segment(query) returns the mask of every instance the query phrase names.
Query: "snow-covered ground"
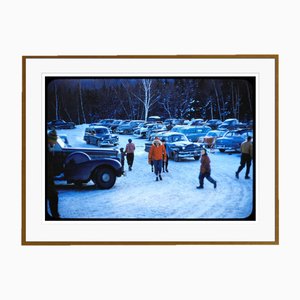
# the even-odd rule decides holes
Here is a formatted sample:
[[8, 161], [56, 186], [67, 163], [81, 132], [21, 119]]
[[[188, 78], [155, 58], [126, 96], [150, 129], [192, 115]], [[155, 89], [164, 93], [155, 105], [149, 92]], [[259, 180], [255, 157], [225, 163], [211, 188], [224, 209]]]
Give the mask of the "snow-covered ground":
[[[79, 218], [102, 219], [200, 219], [212, 219], [245, 218], [252, 212], [253, 202], [253, 180], [244, 180], [245, 168], [240, 174], [240, 179], [235, 179], [235, 172], [239, 165], [240, 153], [209, 153], [212, 171], [211, 176], [218, 182], [215, 190], [212, 184], [205, 179], [204, 184], [204, 189], [200, 190], [195, 187], [199, 185], [198, 179], [200, 162], [190, 159], [179, 162], [169, 161], [169, 173], [162, 173], [163, 180], [156, 182], [154, 173], [151, 172], [151, 168], [147, 161], [147, 154], [144, 150], [145, 140], [136, 138], [131, 135], [119, 135], [120, 141], [119, 147], [125, 148], [128, 138], [132, 139], [136, 146], [133, 170], [129, 172], [125, 161], [126, 176], [119, 177], [111, 190], [99, 190], [91, 183], [80, 189], [72, 185], [58, 183], [59, 201], [59, 210], [62, 217], [75, 219]], [[96, 147], [87, 144], [83, 141], [84, 129], [89, 125], [81, 125], [71, 130], [58, 130], [58, 134], [66, 134], [70, 144], [74, 147]]]

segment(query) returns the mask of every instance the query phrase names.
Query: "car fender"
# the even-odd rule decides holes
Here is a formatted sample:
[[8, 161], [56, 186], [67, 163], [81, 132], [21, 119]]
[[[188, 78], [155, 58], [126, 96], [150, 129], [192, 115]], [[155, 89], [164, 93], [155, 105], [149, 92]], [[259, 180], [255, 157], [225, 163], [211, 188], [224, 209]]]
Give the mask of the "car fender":
[[116, 159], [108, 158], [104, 158], [102, 159], [90, 160], [82, 162], [77, 164], [67, 165], [65, 169], [65, 179], [71, 182], [74, 181], [81, 181], [86, 182], [90, 180], [94, 173], [97, 168], [102, 167], [108, 167], [114, 170], [115, 174], [119, 177], [122, 173], [122, 168], [121, 163]]

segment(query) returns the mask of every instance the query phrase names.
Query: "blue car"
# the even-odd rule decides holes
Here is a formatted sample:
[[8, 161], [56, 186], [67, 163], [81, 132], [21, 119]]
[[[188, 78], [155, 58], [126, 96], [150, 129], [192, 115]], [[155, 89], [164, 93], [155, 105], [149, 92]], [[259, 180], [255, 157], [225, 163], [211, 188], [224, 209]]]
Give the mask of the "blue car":
[[236, 151], [240, 151], [241, 144], [246, 140], [248, 136], [252, 136], [253, 138], [253, 131], [243, 130], [233, 130], [231, 131], [227, 131], [224, 135], [223, 137], [217, 139], [215, 143], [215, 148], [220, 150], [218, 151], [223, 152], [227, 151], [225, 150]]
[[173, 127], [171, 130], [171, 132], [179, 132], [183, 134], [187, 137], [189, 141], [194, 142], [199, 142], [199, 139], [207, 134], [207, 132], [211, 131], [211, 127], [207, 126], [189, 126], [180, 125]]

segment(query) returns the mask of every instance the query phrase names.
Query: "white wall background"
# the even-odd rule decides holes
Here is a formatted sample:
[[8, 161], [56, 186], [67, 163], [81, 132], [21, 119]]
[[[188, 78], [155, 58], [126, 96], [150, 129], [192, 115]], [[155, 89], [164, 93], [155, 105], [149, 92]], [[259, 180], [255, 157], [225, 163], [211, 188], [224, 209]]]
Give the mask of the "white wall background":
[[[299, 127], [296, 123], [299, 106], [298, 92], [299, 42], [299, 22], [297, 1], [217, 1], [132, 1], [57, 1], [4, 1], [0, 6], [0, 31], [1, 47], [0, 92], [2, 137], [1, 142], [1, 239], [0, 271], [1, 281], [0, 299], [200, 299], [283, 299], [288, 293], [295, 299], [299, 298], [298, 278], [299, 262], [299, 196], [296, 191], [299, 162], [297, 153], [299, 142], [296, 132]], [[124, 246], [21, 247], [21, 59], [21, 55], [64, 55], [167, 54], [272, 54], [280, 54], [280, 246]]]

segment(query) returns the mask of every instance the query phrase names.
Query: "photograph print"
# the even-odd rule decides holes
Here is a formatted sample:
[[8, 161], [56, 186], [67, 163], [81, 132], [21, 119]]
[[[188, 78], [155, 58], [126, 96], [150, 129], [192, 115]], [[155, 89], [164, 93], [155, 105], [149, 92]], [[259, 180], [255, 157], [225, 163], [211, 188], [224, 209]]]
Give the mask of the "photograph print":
[[45, 221], [70, 221], [133, 220], [138, 221], [151, 220], [244, 221], [256, 221], [255, 130], [256, 76], [215, 76], [153, 77], [55, 76], [46, 75], [45, 80], [45, 185]]

